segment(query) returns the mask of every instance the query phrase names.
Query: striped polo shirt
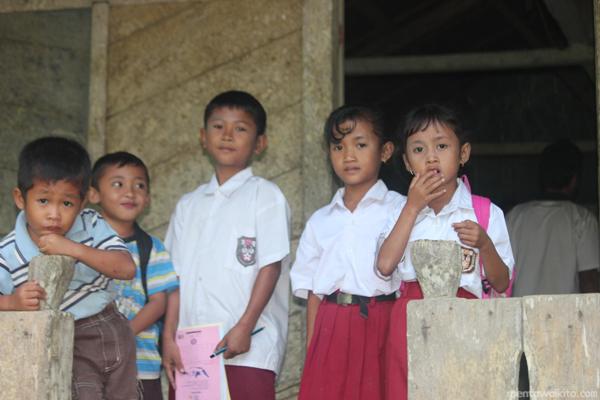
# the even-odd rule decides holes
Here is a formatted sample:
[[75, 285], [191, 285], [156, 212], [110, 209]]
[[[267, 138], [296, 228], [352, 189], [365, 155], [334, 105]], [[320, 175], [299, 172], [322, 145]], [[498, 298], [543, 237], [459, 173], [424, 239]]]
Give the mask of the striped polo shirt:
[[[152, 236], [152, 246], [146, 272], [147, 291], [149, 297], [160, 292], [170, 292], [179, 287], [179, 282], [168, 253], [163, 244], [158, 238]], [[120, 312], [131, 321], [146, 304], [146, 298], [141, 278], [139, 249], [136, 241], [126, 242], [126, 244], [136, 264], [136, 271], [135, 278], [129, 281], [115, 280], [118, 306]], [[158, 349], [158, 340], [161, 329], [158, 322], [137, 334], [136, 343], [138, 379], [156, 379], [160, 377], [161, 359]]]
[[[115, 293], [113, 280], [81, 262], [76, 262], [75, 267], [75, 273], [59, 309], [72, 313], [76, 320], [97, 314], [115, 299]], [[14, 230], [0, 241], [0, 294], [5, 295], [12, 294], [15, 289], [27, 281], [30, 260], [34, 257], [41, 254], [37, 246], [30, 237], [27, 229], [25, 213], [21, 211], [17, 217]], [[109, 250], [128, 251], [127, 247], [122, 240], [106, 222], [99, 213], [91, 209], [84, 209], [75, 220], [72, 227], [65, 236], [71, 240], [101, 250]]]

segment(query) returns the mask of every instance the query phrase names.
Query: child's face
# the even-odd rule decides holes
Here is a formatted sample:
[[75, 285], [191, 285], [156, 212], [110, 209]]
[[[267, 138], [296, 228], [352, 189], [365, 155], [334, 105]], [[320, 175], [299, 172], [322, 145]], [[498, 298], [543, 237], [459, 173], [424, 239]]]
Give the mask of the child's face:
[[95, 204], [99, 204], [102, 209], [102, 214], [109, 224], [114, 227], [124, 224], [127, 225], [132, 225], [148, 204], [150, 200], [147, 182], [143, 167], [132, 165], [116, 166], [118, 165], [109, 165], [104, 169], [103, 173], [98, 182], [98, 190], [92, 187], [89, 194], [90, 201]]
[[404, 161], [407, 169], [417, 174], [422, 175], [430, 171], [434, 171], [444, 177], [445, 185], [456, 186], [456, 178], [460, 165], [468, 161], [470, 154], [470, 145], [468, 142], [461, 145], [458, 138], [452, 129], [444, 125], [436, 123], [431, 123], [425, 130], [417, 132], [408, 137], [404, 157]]
[[33, 180], [33, 186], [28, 190], [24, 197], [18, 188], [13, 189], [13, 198], [18, 208], [25, 211], [28, 232], [34, 243], [38, 244], [40, 237], [50, 234], [57, 234], [63, 236], [69, 231], [83, 206], [84, 202], [80, 194], [80, 187], [70, 182], [63, 180], [52, 182], [37, 180]]
[[208, 120], [205, 128], [201, 129], [201, 143], [215, 162], [215, 169], [229, 177], [242, 170], [248, 166], [253, 154], [259, 154], [263, 151], [267, 144], [265, 135], [257, 136], [256, 124], [250, 114], [242, 109], [226, 107], [220, 107], [213, 111]]
[[[336, 174], [344, 183], [346, 189], [362, 188], [367, 189], [371, 187], [377, 180], [381, 163], [386, 161], [390, 158], [393, 151], [393, 146], [389, 141], [382, 145], [381, 140], [374, 132], [370, 123], [358, 120], [354, 128], [351, 133], [345, 135], [339, 143], [329, 143], [329, 153], [333, 168]], [[341, 127], [342, 129], [346, 128], [346, 122]], [[352, 123], [348, 121], [348, 126]]]

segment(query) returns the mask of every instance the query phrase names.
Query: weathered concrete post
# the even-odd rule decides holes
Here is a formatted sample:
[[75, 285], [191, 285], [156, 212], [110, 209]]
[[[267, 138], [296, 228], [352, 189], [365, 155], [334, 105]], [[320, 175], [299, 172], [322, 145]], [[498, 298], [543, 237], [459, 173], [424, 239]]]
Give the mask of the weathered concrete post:
[[530, 296], [522, 298], [523, 306], [523, 342], [528, 364], [531, 399], [560, 398], [600, 398], [600, 294], [587, 294], [585, 295], [562, 295]]
[[462, 251], [460, 245], [454, 241], [442, 240], [416, 240], [411, 245], [411, 258], [424, 298], [443, 297], [455, 297], [459, 287], [462, 269]]
[[32, 312], [0, 312], [0, 386], [0, 400], [28, 399], [71, 400], [71, 384], [74, 326], [72, 314], [56, 311], [62, 299], [73, 274], [74, 261], [71, 257], [55, 256], [42, 256], [32, 259], [30, 273], [45, 289], [48, 295], [47, 304], [43, 307], [49, 310]]
[[50, 256], [43, 255], [34, 257], [30, 262], [29, 269], [28, 280], [36, 280], [46, 292], [46, 300], [42, 300], [40, 310], [53, 310], [58, 311], [61, 302], [73, 277], [74, 271], [75, 259], [65, 256], [54, 255]]

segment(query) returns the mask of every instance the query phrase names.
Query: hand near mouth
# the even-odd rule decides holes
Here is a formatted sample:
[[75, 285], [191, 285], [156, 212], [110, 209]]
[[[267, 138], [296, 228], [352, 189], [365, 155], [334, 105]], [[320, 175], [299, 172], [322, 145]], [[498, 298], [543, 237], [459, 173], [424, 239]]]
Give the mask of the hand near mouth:
[[73, 242], [61, 235], [54, 233], [49, 234], [43, 235], [39, 238], [38, 246], [40, 251], [41, 252], [48, 255], [70, 255], [68, 252], [68, 248], [69, 244]]
[[408, 192], [406, 207], [411, 207], [415, 212], [419, 212], [433, 200], [443, 195], [446, 191], [446, 189], [442, 189], [438, 190], [444, 181], [443, 176], [436, 170], [430, 170], [423, 175], [416, 174], [411, 182]]

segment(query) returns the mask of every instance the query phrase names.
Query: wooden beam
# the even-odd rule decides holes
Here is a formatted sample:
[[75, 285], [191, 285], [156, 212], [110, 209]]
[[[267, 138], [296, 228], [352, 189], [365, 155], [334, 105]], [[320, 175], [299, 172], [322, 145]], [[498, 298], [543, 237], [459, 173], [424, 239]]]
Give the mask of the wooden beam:
[[[472, 143], [472, 155], [477, 156], [531, 156], [540, 155], [545, 147], [551, 143], [549, 142], [509, 142], [507, 143]], [[575, 145], [584, 153], [595, 153], [597, 150], [597, 146], [595, 141], [574, 141]]]
[[95, 3], [107, 3], [112, 6], [127, 5], [139, 5], [161, 3], [186, 2], [198, 2], [207, 0], [103, 0], [17, 0], [0, 0], [0, 13], [26, 12], [35, 11], [50, 11], [66, 9], [89, 8]]
[[524, 69], [576, 65], [581, 65], [594, 61], [594, 49], [590, 46], [576, 44], [563, 50], [555, 49], [542, 49], [519, 51], [468, 53], [461, 53], [442, 55], [408, 56], [392, 57], [375, 57], [353, 58], [346, 59], [345, 70], [347, 76], [381, 75], [414, 74], [441, 73], [472, 71], [515, 69]]

